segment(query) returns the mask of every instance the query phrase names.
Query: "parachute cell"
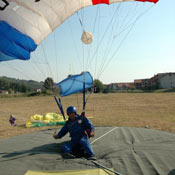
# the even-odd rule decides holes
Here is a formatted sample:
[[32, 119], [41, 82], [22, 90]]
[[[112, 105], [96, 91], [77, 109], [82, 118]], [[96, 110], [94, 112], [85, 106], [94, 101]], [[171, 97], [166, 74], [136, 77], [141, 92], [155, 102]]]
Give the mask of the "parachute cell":
[[35, 50], [36, 48], [36, 46], [33, 40], [27, 36], [21, 33], [15, 29], [5, 22], [4, 21], [0, 21], [0, 42], [1, 40], [0, 49], [0, 61], [5, 61], [3, 57], [5, 57], [8, 59], [6, 60], [19, 59], [25, 60], [30, 58], [30, 52]]
[[[108, 4], [119, 2], [126, 2], [127, 0], [79, 0], [80, 1], [74, 0], [30, 0], [4, 0], [0, 2], [0, 61], [10, 60], [15, 59], [19, 59], [26, 60], [30, 58], [30, 52], [34, 51], [39, 44], [57, 27], [62, 24], [65, 20], [71, 16], [77, 11], [84, 7], [103, 3]], [[159, 0], [129, 0], [127, 1], [132, 1], [151, 2], [155, 3]]]

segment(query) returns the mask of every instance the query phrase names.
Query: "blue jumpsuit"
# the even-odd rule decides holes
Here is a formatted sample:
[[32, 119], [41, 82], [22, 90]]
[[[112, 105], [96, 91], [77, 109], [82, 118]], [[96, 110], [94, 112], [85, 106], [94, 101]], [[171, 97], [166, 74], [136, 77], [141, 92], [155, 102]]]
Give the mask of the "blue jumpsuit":
[[74, 121], [72, 121], [69, 119], [59, 132], [58, 134], [58, 138], [62, 138], [64, 136], [69, 132], [70, 133], [71, 141], [67, 143], [62, 145], [62, 150], [64, 153], [68, 153], [72, 154], [73, 153], [72, 150], [77, 147], [80, 146], [85, 152], [88, 156], [90, 156], [94, 155], [94, 153], [88, 138], [86, 131], [86, 129], [89, 129], [91, 133], [94, 129], [94, 127], [90, 121], [85, 117], [80, 115], [76, 115], [76, 117]]

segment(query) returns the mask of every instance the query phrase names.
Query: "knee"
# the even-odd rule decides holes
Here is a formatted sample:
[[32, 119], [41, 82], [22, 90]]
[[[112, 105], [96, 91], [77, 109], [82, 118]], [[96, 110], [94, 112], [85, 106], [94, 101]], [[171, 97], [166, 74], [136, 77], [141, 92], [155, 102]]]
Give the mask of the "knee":
[[85, 145], [89, 144], [89, 141], [87, 137], [82, 137], [80, 141], [80, 145]]
[[72, 153], [72, 149], [70, 145], [68, 144], [63, 144], [62, 147], [62, 152], [65, 153]]

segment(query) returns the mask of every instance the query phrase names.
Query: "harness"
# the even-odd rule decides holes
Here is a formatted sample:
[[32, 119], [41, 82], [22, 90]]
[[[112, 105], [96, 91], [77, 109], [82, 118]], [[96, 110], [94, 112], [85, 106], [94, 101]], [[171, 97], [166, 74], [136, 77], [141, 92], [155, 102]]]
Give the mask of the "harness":
[[[65, 122], [67, 123], [65, 124], [68, 130], [69, 131], [70, 131], [69, 127], [73, 125], [77, 122], [79, 121], [72, 122], [74, 123], [69, 124], [69, 120]], [[88, 136], [89, 139], [90, 137], [90, 129], [88, 128], [86, 128], [84, 134], [84, 135]], [[79, 123], [83, 129], [84, 126], [82, 125], [84, 124], [84, 120], [85, 116], [81, 115], [80, 118], [82, 121], [83, 122]]]

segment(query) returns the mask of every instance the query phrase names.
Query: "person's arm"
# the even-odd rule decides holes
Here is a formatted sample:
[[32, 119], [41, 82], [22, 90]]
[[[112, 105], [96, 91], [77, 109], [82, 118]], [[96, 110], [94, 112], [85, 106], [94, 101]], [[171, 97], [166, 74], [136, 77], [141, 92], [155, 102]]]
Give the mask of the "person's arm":
[[53, 135], [54, 138], [57, 139], [58, 139], [58, 135], [56, 129]]
[[64, 125], [58, 133], [57, 135], [56, 130], [53, 135], [53, 136], [55, 139], [59, 139], [66, 135], [68, 131], [68, 129], [66, 125]]
[[[86, 130], [88, 133], [89, 137], [94, 137], [95, 133], [94, 132], [94, 126], [93, 125], [87, 117], [84, 117], [84, 120], [83, 118]], [[88, 132], [88, 130], [89, 130], [89, 131]]]

